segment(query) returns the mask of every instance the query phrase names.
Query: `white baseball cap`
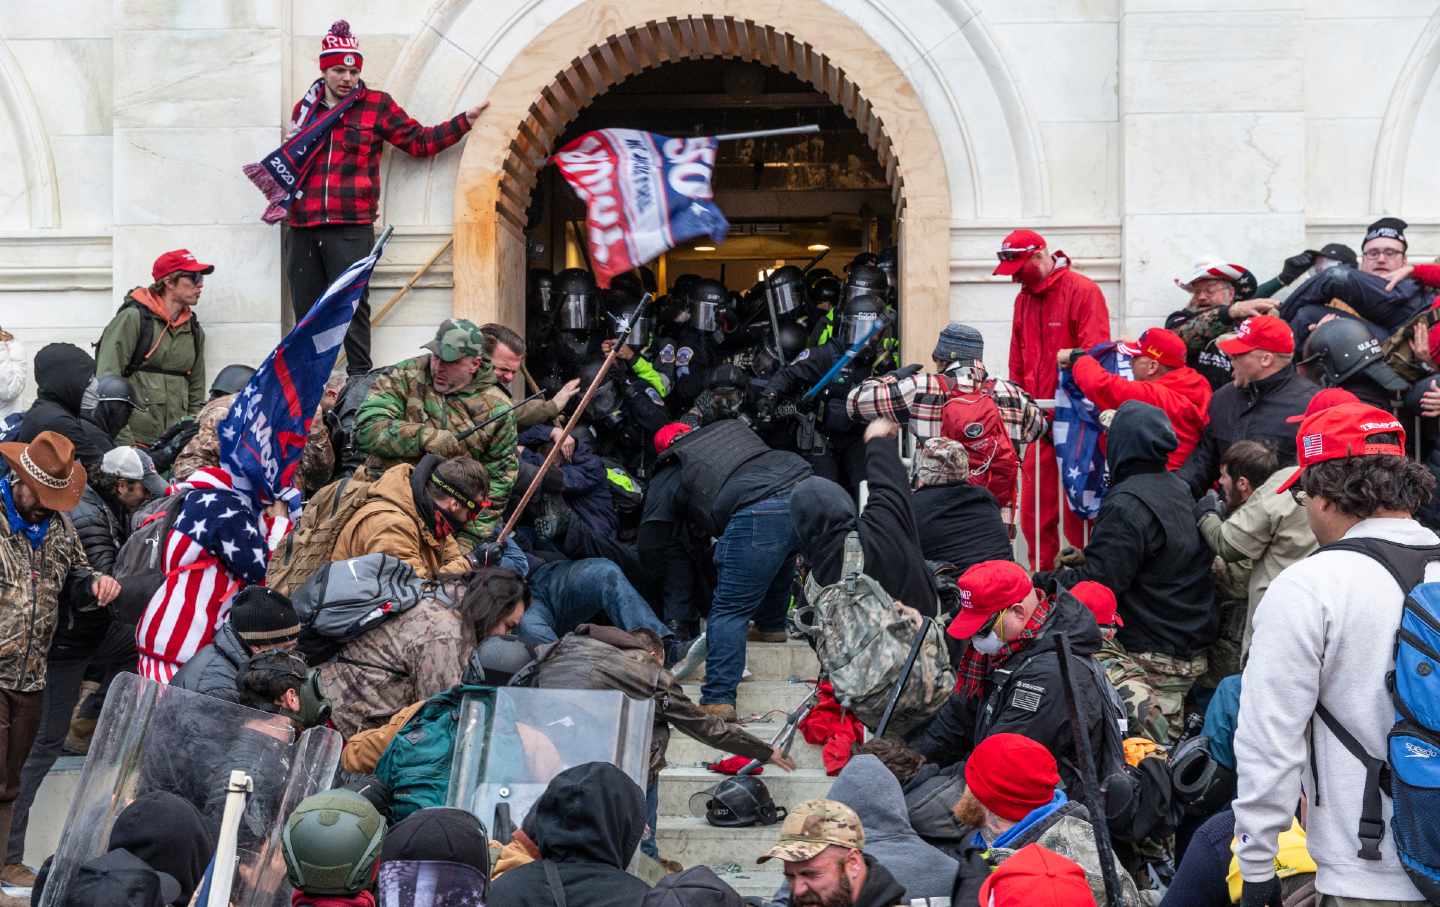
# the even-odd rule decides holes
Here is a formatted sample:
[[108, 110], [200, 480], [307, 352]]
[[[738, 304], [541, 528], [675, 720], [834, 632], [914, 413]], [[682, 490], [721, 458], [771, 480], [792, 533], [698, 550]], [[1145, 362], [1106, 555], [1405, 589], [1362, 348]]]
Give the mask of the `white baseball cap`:
[[166, 495], [170, 486], [156, 471], [153, 460], [146, 452], [130, 446], [118, 446], [107, 452], [102, 459], [101, 470], [106, 473], [134, 481], [141, 481], [148, 492], [157, 497]]

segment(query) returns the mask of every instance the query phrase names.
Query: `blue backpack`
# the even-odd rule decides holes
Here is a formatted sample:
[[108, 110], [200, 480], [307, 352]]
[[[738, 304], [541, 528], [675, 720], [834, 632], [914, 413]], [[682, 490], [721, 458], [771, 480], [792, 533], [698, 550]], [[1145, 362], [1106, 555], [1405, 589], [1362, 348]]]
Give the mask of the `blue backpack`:
[[1413, 883], [1431, 904], [1440, 904], [1440, 582], [1424, 583], [1425, 566], [1440, 559], [1440, 546], [1410, 546], [1372, 538], [1346, 539], [1325, 546], [1320, 550], [1346, 550], [1364, 554], [1385, 566], [1406, 594], [1394, 650], [1394, 668], [1385, 678], [1396, 710], [1396, 721], [1388, 735], [1386, 759], [1372, 757], [1325, 706], [1317, 704], [1316, 714], [1341, 743], [1367, 770], [1358, 835], [1361, 845], [1358, 856], [1366, 860], [1381, 860], [1379, 846], [1386, 830], [1382, 818], [1382, 793], [1391, 796], [1393, 811], [1391, 826], [1399, 859]]

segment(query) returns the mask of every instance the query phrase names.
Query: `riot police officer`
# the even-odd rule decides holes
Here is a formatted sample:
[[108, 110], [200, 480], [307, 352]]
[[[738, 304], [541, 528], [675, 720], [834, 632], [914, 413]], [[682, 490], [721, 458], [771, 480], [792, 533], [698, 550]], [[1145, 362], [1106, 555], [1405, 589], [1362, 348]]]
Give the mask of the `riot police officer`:
[[704, 389], [704, 380], [707, 370], [723, 361], [721, 346], [724, 339], [723, 328], [731, 318], [731, 302], [728, 290], [717, 280], [700, 278], [687, 287], [688, 317], [674, 325], [670, 341], [674, 346], [673, 390], [676, 406], [689, 407]]
[[551, 353], [557, 375], [563, 379], [574, 376], [582, 365], [598, 352], [600, 339], [595, 331], [599, 293], [593, 276], [583, 269], [571, 268], [562, 271], [555, 277], [553, 287], [555, 310], [555, 332]]
[[1314, 328], [1307, 340], [1297, 367], [1311, 380], [1326, 387], [1341, 387], [1352, 392], [1362, 401], [1391, 412], [1397, 411], [1399, 398], [1409, 390], [1410, 384], [1399, 376], [1384, 360], [1379, 342], [1363, 322], [1344, 316], [1338, 316]]

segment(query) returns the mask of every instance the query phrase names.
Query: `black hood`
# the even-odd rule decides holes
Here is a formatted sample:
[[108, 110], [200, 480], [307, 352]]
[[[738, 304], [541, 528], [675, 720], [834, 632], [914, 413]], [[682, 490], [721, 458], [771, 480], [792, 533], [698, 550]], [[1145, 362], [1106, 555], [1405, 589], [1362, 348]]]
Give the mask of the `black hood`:
[[191, 803], [168, 791], [153, 791], [137, 798], [118, 815], [111, 830], [109, 844], [111, 850], [124, 849], [158, 871], [174, 877], [181, 887], [181, 904], [188, 903], [199, 884], [211, 858], [214, 845], [200, 813]]
[[1054, 648], [1058, 639], [1062, 636], [1066, 638], [1073, 654], [1083, 657], [1092, 655], [1099, 650], [1101, 643], [1100, 632], [1092, 614], [1084, 604], [1063, 588], [1054, 599], [1051, 611], [1036, 642], [1021, 652], [1022, 657], [1037, 648]]
[[708, 866], [697, 866], [662, 878], [644, 899], [640, 907], [743, 907], [744, 902], [741, 896], [721, 879]]
[[38, 398], [56, 403], [75, 416], [80, 414], [85, 390], [95, 372], [96, 365], [94, 359], [78, 347], [67, 343], [51, 343], [39, 350], [34, 359], [34, 370]]
[[616, 766], [606, 763], [592, 762], [570, 768], [554, 778], [536, 803], [525, 826], [544, 859], [556, 862], [583, 862], [604, 864], [623, 870], [639, 845], [646, 824], [643, 790]]
[[1170, 453], [1176, 449], [1178, 442], [1170, 420], [1160, 408], [1132, 399], [1119, 407], [1108, 430], [1106, 456], [1112, 488], [1129, 475], [1163, 469]]
[[791, 516], [804, 555], [817, 582], [826, 585], [838, 582], [841, 577], [844, 540], [848, 533], [857, 529], [858, 519], [854, 500], [846, 490], [831, 480], [813, 476], [800, 482], [791, 495]]

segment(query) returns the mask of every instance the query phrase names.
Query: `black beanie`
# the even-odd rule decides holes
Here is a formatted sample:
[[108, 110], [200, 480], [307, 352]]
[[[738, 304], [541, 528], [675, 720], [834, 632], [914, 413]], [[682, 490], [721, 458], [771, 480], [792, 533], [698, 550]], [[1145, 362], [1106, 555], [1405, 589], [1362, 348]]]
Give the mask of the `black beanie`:
[[488, 878], [490, 874], [488, 836], [482, 822], [471, 813], [456, 808], [436, 807], [418, 810], [391, 828], [386, 834], [381, 853], [381, 862], [402, 861], [439, 861], [456, 863], [474, 868]]
[[251, 585], [241, 590], [233, 600], [228, 620], [236, 633], [252, 651], [273, 647], [282, 643], [298, 639], [300, 632], [299, 619], [290, 601], [286, 596], [265, 587]]
[[744, 902], [741, 896], [721, 879], [708, 866], [697, 866], [662, 878], [651, 891], [646, 894], [641, 907], [743, 907]]
[[1403, 248], [1408, 249], [1408, 243], [1405, 237], [1404, 232], [1409, 225], [1403, 220], [1395, 217], [1383, 217], [1368, 226], [1362, 243], [1362, 250], [1369, 241], [1376, 238], [1390, 238], [1401, 242]]

